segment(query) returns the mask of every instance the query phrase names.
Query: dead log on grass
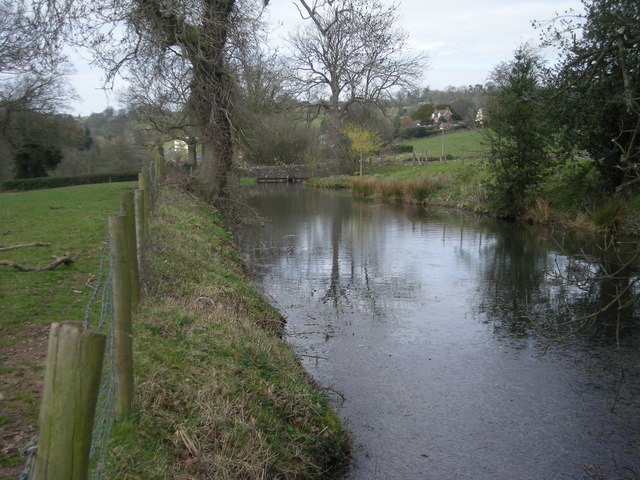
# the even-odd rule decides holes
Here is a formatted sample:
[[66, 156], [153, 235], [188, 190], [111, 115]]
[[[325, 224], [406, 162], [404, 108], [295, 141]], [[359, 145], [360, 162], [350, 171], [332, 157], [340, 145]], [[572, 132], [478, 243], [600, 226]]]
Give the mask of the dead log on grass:
[[20, 248], [29, 247], [39, 247], [50, 246], [50, 244], [48, 243], [34, 242], [36, 243], [20, 244], [5, 246], [0, 246], [0, 251], [5, 251], [12, 250]]
[[62, 264], [66, 265], [70, 265], [74, 263], [70, 253], [66, 253], [63, 257], [57, 257], [56, 260], [49, 265], [44, 267], [32, 267], [20, 265], [12, 261], [8, 260], [0, 260], [0, 266], [6, 266], [15, 268], [21, 271], [36, 271], [34, 272], [48, 271], [52, 270]]

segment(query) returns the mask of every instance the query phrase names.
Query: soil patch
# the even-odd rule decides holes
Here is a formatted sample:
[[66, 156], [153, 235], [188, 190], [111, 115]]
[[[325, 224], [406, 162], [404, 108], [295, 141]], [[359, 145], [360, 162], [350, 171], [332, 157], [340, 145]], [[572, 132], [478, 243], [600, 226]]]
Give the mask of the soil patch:
[[37, 414], [39, 407], [46, 358], [49, 327], [36, 324], [27, 323], [19, 331], [15, 331], [3, 339], [0, 348], [0, 432], [0, 478], [17, 478], [24, 466], [24, 460], [19, 453], [37, 434]]

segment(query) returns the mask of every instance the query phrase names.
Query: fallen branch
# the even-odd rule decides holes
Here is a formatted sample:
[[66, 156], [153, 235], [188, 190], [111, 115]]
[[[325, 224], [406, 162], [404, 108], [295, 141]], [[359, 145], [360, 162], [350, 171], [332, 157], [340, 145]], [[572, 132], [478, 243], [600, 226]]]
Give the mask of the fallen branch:
[[61, 264], [70, 265], [74, 262], [70, 255], [70, 253], [66, 253], [63, 257], [59, 257], [53, 262], [49, 265], [44, 267], [31, 267], [20, 265], [14, 262], [7, 260], [0, 260], [0, 266], [7, 266], [15, 268], [21, 271], [34, 271], [36, 272], [53, 270]]
[[34, 242], [36, 243], [23, 244], [19, 244], [7, 246], [0, 246], [0, 251], [5, 251], [12, 250], [25, 247], [37, 247], [50, 246], [50, 244], [48, 243]]

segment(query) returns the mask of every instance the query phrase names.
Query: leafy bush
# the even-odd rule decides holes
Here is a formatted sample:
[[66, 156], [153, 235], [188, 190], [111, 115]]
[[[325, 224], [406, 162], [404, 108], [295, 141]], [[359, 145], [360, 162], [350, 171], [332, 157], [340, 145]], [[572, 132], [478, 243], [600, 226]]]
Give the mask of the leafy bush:
[[62, 160], [63, 156], [60, 148], [53, 146], [46, 146], [39, 142], [30, 138], [24, 138], [18, 147], [14, 155], [14, 161], [16, 173], [16, 178], [23, 179], [42, 177], [47, 177], [47, 170], [54, 170]]
[[567, 211], [571, 209], [589, 209], [593, 206], [594, 200], [606, 196], [604, 185], [600, 176], [593, 163], [586, 159], [575, 159], [557, 165], [553, 174], [548, 179], [541, 192], [556, 208]]

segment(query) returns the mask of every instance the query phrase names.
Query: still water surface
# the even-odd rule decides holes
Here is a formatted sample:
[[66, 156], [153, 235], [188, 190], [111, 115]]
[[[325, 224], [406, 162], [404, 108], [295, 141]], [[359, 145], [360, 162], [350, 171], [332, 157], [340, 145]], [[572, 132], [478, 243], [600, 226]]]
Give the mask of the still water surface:
[[[551, 277], [549, 271], [568, 268], [568, 257], [546, 230], [497, 223], [490, 219], [452, 211], [409, 210], [351, 198], [351, 196], [286, 185], [268, 185], [252, 189], [248, 200], [265, 220], [263, 227], [246, 227], [235, 232], [241, 249], [256, 272], [257, 283], [287, 318], [287, 335], [308, 371], [326, 390], [355, 438], [353, 467], [347, 479], [524, 480], [599, 478], [638, 478], [626, 466], [640, 472], [640, 389], [637, 333], [632, 329], [624, 330], [621, 340], [626, 382], [619, 382], [613, 339], [604, 328], [562, 344], [549, 345], [542, 329], [566, 318], [566, 307], [595, 309], [607, 294], [605, 287], [588, 295]], [[636, 305], [625, 310], [626, 320], [639, 316]]]

